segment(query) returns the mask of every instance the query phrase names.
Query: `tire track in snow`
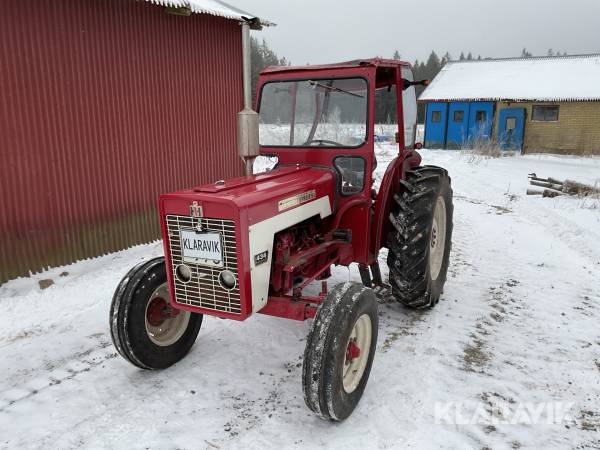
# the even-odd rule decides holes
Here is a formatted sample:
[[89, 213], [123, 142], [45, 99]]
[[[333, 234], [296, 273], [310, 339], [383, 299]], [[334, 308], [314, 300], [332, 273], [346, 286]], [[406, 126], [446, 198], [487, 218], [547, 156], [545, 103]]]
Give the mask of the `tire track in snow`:
[[[553, 389], [565, 389], [560, 382], [555, 382], [553, 387], [545, 388], [540, 382], [545, 373], [540, 366], [545, 367], [551, 372], [551, 367], [564, 363], [560, 360], [571, 354], [568, 344], [551, 335], [545, 335], [544, 318], [550, 311], [558, 309], [556, 314], [561, 317], [561, 309], [570, 306], [563, 301], [543, 305], [543, 294], [536, 293], [533, 287], [541, 280], [547, 280], [544, 284], [552, 298], [556, 299], [563, 295], [573, 297], [574, 291], [569, 279], [558, 271], [560, 266], [553, 267], [541, 279], [537, 273], [546, 270], [543, 262], [537, 264], [537, 270], [530, 269], [535, 265], [536, 254], [527, 254], [522, 251], [526, 247], [527, 231], [536, 233], [542, 243], [546, 233], [555, 238], [554, 233], [545, 228], [539, 233], [540, 224], [523, 216], [520, 208], [513, 215], [513, 221], [519, 224], [518, 230], [526, 237], [511, 234], [510, 229], [506, 228], [506, 235], [491, 236], [494, 241], [502, 251], [493, 257], [498, 266], [510, 269], [507, 281], [491, 287], [488, 302], [492, 310], [486, 317], [478, 320], [465, 350], [463, 371], [475, 372], [475, 377], [494, 377], [487, 383], [484, 378], [478, 384], [488, 384], [493, 389], [483, 390], [478, 396], [486, 404], [486, 408], [498, 410], [498, 402], [511, 405], [529, 399], [547, 401]], [[474, 436], [479, 436], [481, 442], [492, 448], [499, 444], [518, 447], [522, 445], [514, 428], [504, 426], [480, 425]], [[582, 307], [577, 308], [585, 315], [592, 315], [590, 307], [594, 289], [584, 288]], [[528, 345], [514, 347], [510, 344], [513, 340], [512, 334], [522, 334]], [[546, 436], [550, 442], [567, 442], [556, 436]], [[511, 377], [515, 371], [520, 372], [519, 383], [515, 383]], [[580, 282], [592, 281], [585, 272]], [[554, 323], [568, 324], [563, 320], [557, 320], [555, 314]], [[483, 279], [493, 279], [493, 274], [487, 274]], [[505, 264], [501, 259], [508, 259], [511, 264]], [[589, 410], [581, 416], [590, 417]], [[532, 381], [528, 383], [523, 381], [531, 377]], [[589, 422], [581, 419], [582, 426]], [[540, 258], [544, 259], [543, 252], [539, 252]], [[565, 355], [557, 357], [549, 356], [554, 354]], [[533, 355], [542, 359], [539, 363]], [[486, 204], [476, 201], [472, 204]], [[515, 281], [521, 278], [522, 284]], [[570, 259], [565, 255], [565, 262]]]
[[274, 373], [259, 372], [259, 376], [263, 379], [262, 384], [269, 387], [265, 396], [255, 395], [251, 392], [232, 390], [224, 391], [221, 397], [223, 401], [223, 409], [229, 411], [229, 417], [223, 425], [223, 429], [227, 434], [227, 439], [212, 438], [211, 442], [220, 443], [235, 440], [238, 436], [259, 426], [265, 419], [269, 419], [274, 415], [290, 415], [298, 412], [305, 407], [303, 399], [294, 396], [291, 400], [283, 398], [287, 392], [283, 389], [288, 383], [297, 382], [301, 379], [302, 355], [297, 359], [284, 363], [285, 372], [278, 376]]
[[550, 207], [554, 205], [560, 209], [560, 202], [564, 202], [571, 199], [544, 199], [553, 202], [548, 205], [544, 205], [528, 202], [519, 208], [519, 215], [526, 222], [540, 226], [544, 228], [546, 232], [558, 240], [569, 245], [570, 248], [589, 261], [589, 265], [590, 271], [595, 271], [598, 284], [600, 284], [600, 260], [598, 256], [597, 247], [590, 246], [590, 244], [596, 245], [600, 240], [600, 221], [599, 221], [597, 230], [581, 227], [579, 223], [567, 217], [562, 216], [558, 217], [549, 213]]
[[[76, 352], [69, 357], [56, 360], [46, 360], [43, 369], [35, 372], [35, 376], [17, 384], [13, 384], [11, 388], [3, 392], [0, 398], [0, 412], [4, 412], [15, 404], [28, 400], [35, 396], [61, 384], [72, 380], [76, 377], [89, 371], [118, 356], [112, 345], [103, 334], [87, 336], [99, 342], [85, 351]], [[20, 375], [19, 380], [28, 373]]]
[[[467, 220], [459, 213], [461, 206], [455, 202], [455, 219], [452, 248], [447, 282], [439, 303], [435, 308], [426, 310], [411, 310], [395, 302], [384, 304], [380, 311], [380, 333], [384, 333], [382, 341], [378, 347], [378, 356], [374, 364], [383, 365], [387, 374], [392, 365], [399, 364], [398, 368], [392, 371], [400, 382], [402, 396], [407, 396], [406, 403], [413, 406], [407, 417], [406, 412], [386, 403], [379, 405], [398, 423], [402, 423], [405, 430], [403, 445], [418, 444], [428, 433], [423, 429], [430, 429], [433, 424], [434, 403], [439, 400], [440, 386], [439, 374], [447, 373], [448, 369], [447, 363], [448, 359], [458, 359], [461, 354], [448, 352], [445, 348], [448, 338], [448, 329], [447, 316], [456, 306], [457, 299], [456, 284], [460, 280], [478, 275], [476, 269], [469, 261], [469, 253], [474, 252], [472, 234], [478, 232], [471, 229]], [[387, 277], [387, 267], [382, 266], [382, 273]], [[384, 395], [380, 401], [388, 402], [388, 396]], [[477, 313], [471, 312], [474, 321]], [[479, 439], [472, 439], [478, 445]]]

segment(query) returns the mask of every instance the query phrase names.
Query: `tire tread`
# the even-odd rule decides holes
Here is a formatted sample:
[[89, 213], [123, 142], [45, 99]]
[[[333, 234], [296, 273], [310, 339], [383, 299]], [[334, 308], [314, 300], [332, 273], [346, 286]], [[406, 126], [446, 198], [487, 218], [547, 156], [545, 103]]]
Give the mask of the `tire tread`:
[[[394, 194], [394, 206], [389, 217], [392, 231], [388, 233], [387, 242], [389, 251], [387, 261], [389, 269], [389, 280], [392, 287], [392, 295], [401, 303], [412, 308], [424, 308], [434, 306], [439, 300], [439, 294], [432, 293], [428, 281], [428, 248], [431, 219], [436, 199], [442, 186], [446, 184], [449, 192], [449, 199], [446, 203], [446, 218], [447, 236], [451, 236], [453, 211], [451, 181], [446, 170], [440, 167], [425, 165], [406, 172], [406, 179], [401, 182], [400, 191]], [[447, 253], [438, 279], [443, 287], [446, 278], [447, 264]], [[451, 246], [451, 240], [446, 244]]]

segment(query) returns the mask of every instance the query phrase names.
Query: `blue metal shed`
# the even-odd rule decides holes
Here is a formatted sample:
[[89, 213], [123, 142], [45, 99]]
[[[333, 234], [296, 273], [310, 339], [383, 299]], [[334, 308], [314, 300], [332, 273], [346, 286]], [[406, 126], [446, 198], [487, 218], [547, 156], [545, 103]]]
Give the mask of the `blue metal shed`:
[[426, 148], [445, 149], [453, 149], [468, 148], [482, 141], [486, 141], [492, 139], [494, 118], [494, 102], [478, 101], [467, 102], [463, 101], [453, 102], [431, 102], [427, 104], [426, 111], [424, 144]]

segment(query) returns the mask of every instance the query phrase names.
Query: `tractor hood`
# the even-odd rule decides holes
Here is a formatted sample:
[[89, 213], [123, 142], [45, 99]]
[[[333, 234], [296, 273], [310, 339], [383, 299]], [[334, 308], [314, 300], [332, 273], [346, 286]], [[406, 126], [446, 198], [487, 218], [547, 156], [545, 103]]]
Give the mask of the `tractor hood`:
[[[269, 282], [275, 234], [301, 222], [317, 216], [323, 219], [331, 216], [334, 203], [336, 176], [332, 169], [293, 165], [279, 168], [264, 174], [247, 176], [205, 185], [160, 196], [160, 212], [162, 233], [172, 305], [177, 308], [216, 315], [242, 321], [265, 306], [268, 298]], [[176, 271], [181, 264], [189, 264], [194, 278], [187, 284], [180, 282], [175, 287]], [[233, 271], [236, 282], [232, 290], [224, 291], [219, 276], [221, 270]], [[218, 253], [219, 258], [210, 258], [208, 240], [215, 243], [212, 251]], [[193, 236], [204, 236], [201, 244], [190, 246]]]
[[271, 171], [255, 175], [235, 178], [226, 181], [224, 180], [215, 182], [214, 184], [205, 184], [196, 187], [192, 189], [197, 192], [210, 192], [212, 193], [223, 192], [245, 186], [255, 185], [283, 177], [290, 174], [303, 172], [311, 168], [307, 166], [298, 166], [294, 167], [289, 167], [281, 168]]
[[336, 178], [332, 169], [297, 165], [278, 168], [268, 172], [256, 175], [240, 177], [199, 186], [189, 189], [167, 194], [161, 195], [161, 206], [166, 207], [165, 212], [175, 214], [190, 215], [190, 202], [196, 201], [202, 208], [202, 215], [206, 217], [222, 217], [225, 209], [234, 209], [247, 212], [248, 226], [324, 196], [328, 196], [328, 203], [333, 211]]

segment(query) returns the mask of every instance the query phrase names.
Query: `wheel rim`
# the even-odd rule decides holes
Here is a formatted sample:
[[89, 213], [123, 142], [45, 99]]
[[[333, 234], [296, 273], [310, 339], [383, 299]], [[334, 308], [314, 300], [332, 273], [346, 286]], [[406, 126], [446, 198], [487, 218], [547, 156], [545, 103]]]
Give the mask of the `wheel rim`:
[[151, 296], [146, 306], [145, 317], [145, 325], [147, 334], [150, 340], [155, 344], [159, 346], [168, 346], [173, 344], [179, 340], [186, 331], [190, 317], [190, 312], [177, 310], [171, 307], [169, 303], [169, 295], [167, 282], [157, 288]]
[[438, 196], [435, 206], [433, 217], [430, 239], [429, 260], [430, 273], [432, 281], [438, 278], [441, 269], [444, 256], [446, 233], [446, 208], [444, 200], [442, 196]]
[[372, 334], [372, 325], [370, 317], [366, 314], [362, 314], [357, 320], [354, 325], [350, 336], [346, 345], [346, 352], [344, 364], [342, 369], [343, 383], [343, 387], [346, 393], [350, 394], [357, 388], [363, 376], [368, 361], [371, 344]]

